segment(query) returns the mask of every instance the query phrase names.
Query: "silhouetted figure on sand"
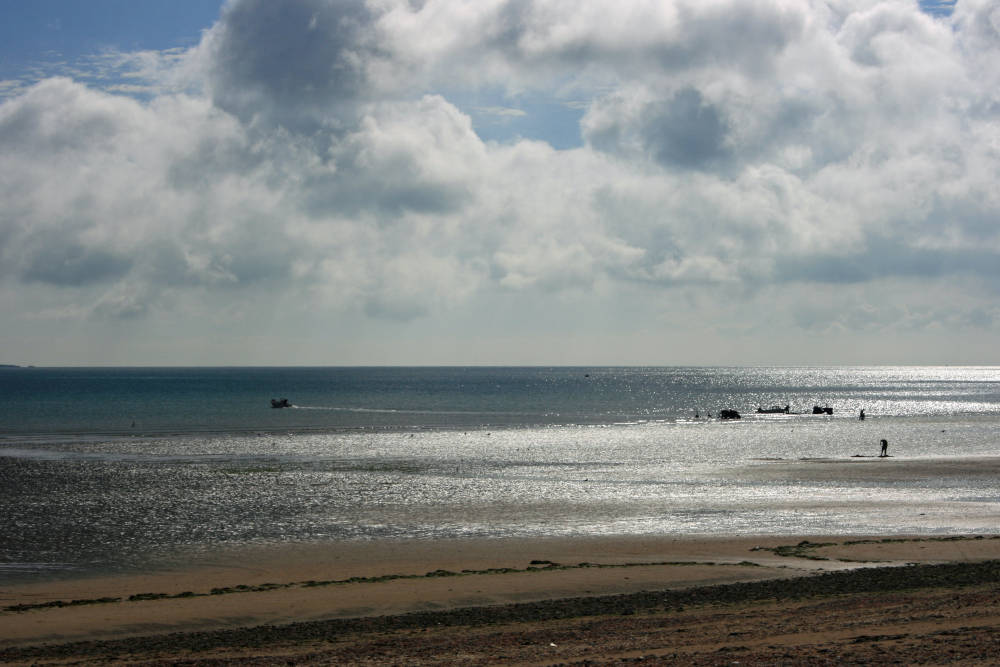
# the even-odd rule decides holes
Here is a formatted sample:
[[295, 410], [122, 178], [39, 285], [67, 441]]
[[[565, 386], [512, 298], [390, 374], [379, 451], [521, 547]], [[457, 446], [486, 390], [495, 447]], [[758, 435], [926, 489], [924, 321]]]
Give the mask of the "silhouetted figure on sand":
[[884, 457], [888, 456], [887, 451], [888, 444], [886, 439], [881, 439], [880, 442], [881, 448], [880, 457]]
[[861, 420], [861, 421], [865, 420], [865, 413], [864, 409], [861, 409], [859, 415], [859, 420]]

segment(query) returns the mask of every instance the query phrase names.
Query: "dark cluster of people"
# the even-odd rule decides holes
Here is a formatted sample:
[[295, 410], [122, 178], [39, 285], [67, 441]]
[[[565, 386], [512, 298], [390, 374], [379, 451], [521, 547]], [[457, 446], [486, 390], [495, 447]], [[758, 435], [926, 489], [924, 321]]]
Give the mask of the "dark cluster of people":
[[[734, 410], [723, 410], [719, 412], [720, 419], [740, 419], [739, 413]], [[884, 438], [880, 440], [880, 452], [879, 457], [888, 457], [888, 441]], [[820, 410], [832, 415], [832, 408], [818, 408], [814, 408], [814, 413]], [[865, 410], [862, 408], [859, 413], [859, 420], [864, 421], [866, 417]], [[784, 409], [777, 409], [771, 411], [782, 411], [788, 413], [789, 407], [786, 405]], [[700, 419], [700, 413], [696, 409], [694, 417]], [[768, 412], [770, 411], [758, 408], [758, 412]], [[708, 417], [711, 418], [712, 414], [708, 412]]]

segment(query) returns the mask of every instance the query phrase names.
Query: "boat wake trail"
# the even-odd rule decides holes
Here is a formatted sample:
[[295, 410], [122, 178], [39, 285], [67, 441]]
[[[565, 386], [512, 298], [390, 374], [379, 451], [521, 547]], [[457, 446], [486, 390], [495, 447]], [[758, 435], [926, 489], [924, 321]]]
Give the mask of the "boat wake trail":
[[[482, 411], [440, 410], [432, 409], [404, 409], [382, 408], [347, 407], [341, 406], [306, 406], [292, 405], [291, 408], [303, 410], [328, 411], [359, 413], [402, 414], [464, 415], [495, 414]], [[503, 413], [506, 414], [522, 414], [520, 413]]]
[[292, 405], [293, 409], [307, 410], [326, 411], [351, 412], [364, 413], [390, 413], [413, 412], [424, 412], [422, 411], [408, 411], [392, 409], [368, 408], [347, 407], [329, 406], [306, 406]]

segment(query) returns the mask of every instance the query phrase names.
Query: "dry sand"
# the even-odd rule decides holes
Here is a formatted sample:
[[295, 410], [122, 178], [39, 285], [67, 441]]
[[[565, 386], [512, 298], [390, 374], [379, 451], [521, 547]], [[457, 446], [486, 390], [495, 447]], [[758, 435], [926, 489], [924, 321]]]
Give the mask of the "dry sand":
[[[375, 542], [284, 546], [215, 554], [172, 570], [146, 574], [7, 586], [0, 589], [0, 663], [219, 660], [295, 663], [436, 664], [536, 664], [631, 661], [717, 664], [819, 660], [879, 660], [879, 653], [920, 636], [955, 651], [968, 643], [962, 662], [976, 662], [976, 650], [999, 656], [996, 568], [967, 575], [904, 566], [914, 563], [978, 563], [1000, 559], [1000, 539], [989, 537], [838, 538], [618, 538]], [[930, 656], [923, 640], [912, 651]]]

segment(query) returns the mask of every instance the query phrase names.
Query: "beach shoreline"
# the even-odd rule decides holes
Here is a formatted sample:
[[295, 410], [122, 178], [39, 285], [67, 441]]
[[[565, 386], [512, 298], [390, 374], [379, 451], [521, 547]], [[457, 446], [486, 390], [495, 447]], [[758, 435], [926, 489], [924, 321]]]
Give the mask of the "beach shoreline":
[[[150, 573], [10, 585], [0, 588], [0, 660], [10, 663], [35, 662], [46, 655], [89, 655], [95, 642], [104, 642], [111, 653], [152, 646], [161, 660], [205, 658], [218, 648], [204, 633], [220, 638], [255, 628], [279, 628], [262, 646], [240, 648], [223, 639], [227, 653], [247, 658], [272, 652], [279, 644], [287, 655], [316, 650], [316, 636], [303, 643], [294, 639], [301, 624], [352, 622], [427, 614], [433, 626], [435, 614], [475, 616], [506, 610], [516, 619], [518, 605], [564, 604], [566, 618], [581, 618], [579, 600], [604, 601], [614, 610], [629, 596], [753, 585], [792, 580], [791, 588], [808, 589], [802, 583], [830, 573], [845, 577], [844, 582], [866, 580], [871, 572], [943, 564], [977, 564], [1000, 560], [1000, 537], [991, 535], [925, 536], [820, 536], [634, 537], [374, 541], [336, 544], [280, 545], [216, 552], [197, 561]], [[163, 637], [170, 637], [177, 654], [161, 647]], [[281, 627], [289, 629], [288, 640], [279, 640]], [[459, 623], [455, 632], [473, 632]]]
[[[0, 580], [0, 664], [112, 663], [273, 664], [551, 664], [636, 662], [689, 664], [811, 662], [881, 662], [888, 654], [909, 662], [954, 662], [952, 651], [967, 665], [1000, 652], [1000, 536], [981, 527], [998, 525], [994, 490], [1000, 457], [964, 456], [928, 458], [807, 458], [755, 461], [715, 470], [719, 478], [758, 481], [762, 490], [791, 489], [788, 495], [772, 494], [708, 507], [700, 527], [710, 527], [716, 515], [737, 514], [754, 530], [740, 533], [465, 537], [352, 539], [304, 542], [290, 540], [225, 546], [207, 545], [148, 553], [145, 569], [108, 574], [54, 572], [46, 581]], [[885, 531], [767, 533], [766, 525], [807, 526], [803, 515], [818, 516], [830, 511], [861, 526], [885, 525]], [[959, 491], [929, 501], [892, 492], [916, 479]], [[641, 497], [627, 508], [649, 519], [671, 511], [669, 502], [641, 505]], [[781, 507], [792, 523], [761, 522]]]

